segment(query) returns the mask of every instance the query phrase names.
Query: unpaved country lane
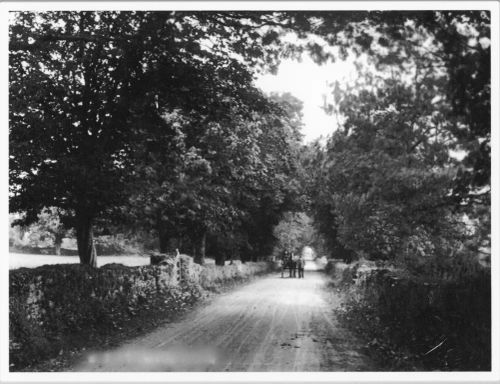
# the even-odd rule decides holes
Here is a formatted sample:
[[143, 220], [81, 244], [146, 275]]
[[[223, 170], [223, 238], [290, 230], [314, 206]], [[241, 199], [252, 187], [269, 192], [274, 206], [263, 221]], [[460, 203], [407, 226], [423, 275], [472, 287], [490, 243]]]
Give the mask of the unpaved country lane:
[[258, 279], [231, 292], [215, 298], [210, 304], [194, 310], [178, 322], [166, 325], [145, 336], [134, 339], [113, 350], [88, 354], [74, 367], [74, 371], [272, 371], [371, 371], [377, 368], [362, 352], [360, 342], [337, 322], [333, 310], [339, 303], [338, 297], [326, 290], [328, 278], [320, 272], [306, 272], [305, 279], [282, 278], [277, 274]]

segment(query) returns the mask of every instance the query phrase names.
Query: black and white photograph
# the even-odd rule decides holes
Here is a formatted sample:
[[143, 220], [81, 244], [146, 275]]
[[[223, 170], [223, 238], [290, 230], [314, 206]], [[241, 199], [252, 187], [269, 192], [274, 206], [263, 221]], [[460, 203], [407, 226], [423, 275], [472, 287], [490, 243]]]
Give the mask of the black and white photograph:
[[492, 256], [492, 225], [498, 227], [492, 206], [492, 178], [499, 173], [496, 138], [499, 120], [499, 2], [335, 2], [162, 2], [142, 4], [138, 2], [9, 2], [2, 4], [3, 114], [3, 213], [2, 262], [2, 381], [28, 379], [81, 381], [214, 380], [340, 380], [390, 378], [428, 380], [427, 373], [441, 373], [445, 379], [499, 380], [498, 258]]

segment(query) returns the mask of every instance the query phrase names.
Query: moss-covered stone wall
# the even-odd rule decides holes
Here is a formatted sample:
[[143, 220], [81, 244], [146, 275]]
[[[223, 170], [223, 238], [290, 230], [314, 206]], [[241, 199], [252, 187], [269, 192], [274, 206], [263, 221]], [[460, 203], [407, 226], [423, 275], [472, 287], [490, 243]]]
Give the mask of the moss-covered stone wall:
[[134, 267], [112, 264], [96, 269], [77, 264], [48, 265], [33, 269], [23, 268], [10, 271], [9, 296], [10, 364], [15, 367], [22, 366], [53, 355], [59, 351], [61, 340], [69, 336], [96, 330], [116, 327], [135, 315], [166, 306], [173, 311], [179, 310], [199, 299], [205, 291], [215, 290], [222, 286], [244, 280], [252, 276], [269, 272], [272, 266], [266, 262], [238, 264], [223, 266], [208, 265], [204, 267], [194, 263], [191, 257], [184, 255], [169, 257], [160, 265]]

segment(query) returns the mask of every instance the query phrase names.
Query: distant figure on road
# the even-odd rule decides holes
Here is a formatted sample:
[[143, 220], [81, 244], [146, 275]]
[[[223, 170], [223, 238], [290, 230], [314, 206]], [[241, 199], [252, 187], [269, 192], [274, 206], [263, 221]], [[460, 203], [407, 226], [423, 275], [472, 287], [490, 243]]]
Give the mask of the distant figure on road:
[[298, 277], [300, 278], [304, 278], [304, 272], [305, 260], [302, 255], [300, 255], [298, 260], [297, 261], [298, 273]]
[[294, 254], [292, 253], [290, 257], [290, 278], [295, 278], [297, 274], [296, 275], [297, 269], [297, 264], [296, 259]]
[[287, 267], [288, 267], [289, 261], [288, 252], [286, 251], [284, 251], [284, 253], [281, 259], [281, 275], [282, 279], [284, 276], [284, 272]]

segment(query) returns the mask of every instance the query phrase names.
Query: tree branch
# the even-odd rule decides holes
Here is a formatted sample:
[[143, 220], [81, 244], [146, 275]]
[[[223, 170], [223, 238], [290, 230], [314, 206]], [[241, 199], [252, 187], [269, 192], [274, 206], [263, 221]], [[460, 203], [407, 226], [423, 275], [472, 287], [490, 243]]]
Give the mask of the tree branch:
[[9, 44], [9, 48], [11, 51], [26, 50], [34, 50], [42, 48], [43, 43], [52, 42], [62, 41], [75, 42], [92, 42], [96, 43], [106, 41], [114, 41], [127, 42], [131, 41], [131, 38], [116, 37], [100, 35], [82, 34], [78, 34], [74, 35], [70, 34], [60, 34], [56, 35], [52, 34], [48, 34], [46, 35], [41, 35], [37, 37], [30, 36], [35, 39], [35, 42], [31, 44], [24, 41], [13, 41]]

